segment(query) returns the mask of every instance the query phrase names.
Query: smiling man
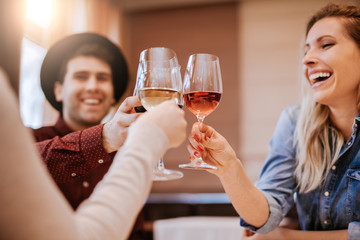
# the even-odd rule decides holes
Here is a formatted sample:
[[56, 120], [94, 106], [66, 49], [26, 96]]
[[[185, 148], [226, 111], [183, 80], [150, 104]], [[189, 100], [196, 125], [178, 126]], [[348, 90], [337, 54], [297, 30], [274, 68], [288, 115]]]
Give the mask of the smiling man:
[[[111, 108], [120, 98], [126, 89], [128, 80], [128, 71], [125, 59], [122, 53], [118, 47], [106, 38], [97, 34], [89, 33], [82, 33], [69, 36], [59, 41], [50, 48], [43, 62], [41, 70], [41, 86], [47, 99], [54, 108], [60, 112], [60, 116], [58, 120], [64, 120], [65, 124], [73, 131], [82, 130], [99, 124], [108, 113]], [[47, 127], [38, 129], [34, 131], [37, 141], [44, 140], [54, 136], [42, 135], [50, 129]]]
[[[116, 102], [113, 96], [114, 90], [112, 82], [112, 73], [110, 65], [106, 61], [93, 56], [80, 56], [82, 55], [71, 58], [67, 63], [67, 70], [62, 83], [58, 82], [60, 81], [55, 82], [55, 92], [56, 100], [63, 103], [62, 113], [64, 119], [69, 127], [75, 130], [80, 130], [99, 124], [103, 118], [109, 111], [110, 107]], [[85, 47], [92, 48], [92, 47], [96, 49], [96, 46], [89, 45]], [[80, 52], [79, 54], [83, 54], [84, 51]]]
[[[140, 115], [134, 111], [134, 107], [142, 104], [137, 97], [128, 97], [121, 105], [111, 120], [104, 124], [100, 123], [108, 113], [113, 105], [118, 101], [125, 91], [128, 83], [128, 71], [125, 59], [119, 48], [106, 38], [97, 34], [89, 33], [82, 33], [69, 36], [59, 41], [50, 48], [43, 61], [40, 78], [43, 91], [47, 99], [54, 108], [60, 112], [60, 116], [54, 126], [45, 126], [38, 129], [33, 129], [33, 134], [37, 142], [37, 147], [50, 173], [60, 189], [73, 208], [77, 209], [80, 203], [89, 197], [97, 184], [107, 172], [112, 162], [116, 152], [123, 144], [127, 136], [127, 130], [131, 123]], [[138, 239], [138, 234], [143, 234], [141, 214], [129, 239]]]

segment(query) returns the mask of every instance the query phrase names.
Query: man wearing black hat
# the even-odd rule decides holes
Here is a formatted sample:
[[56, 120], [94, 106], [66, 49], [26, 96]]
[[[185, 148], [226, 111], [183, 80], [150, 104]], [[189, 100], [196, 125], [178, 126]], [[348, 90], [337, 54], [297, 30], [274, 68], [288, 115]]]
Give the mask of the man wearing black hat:
[[134, 111], [134, 107], [141, 105], [140, 100], [136, 97], [128, 97], [121, 105], [111, 120], [105, 124], [101, 124], [102, 119], [108, 114], [110, 109], [120, 98], [126, 89], [128, 80], [128, 72], [126, 62], [119, 48], [107, 39], [97, 34], [89, 33], [73, 34], [61, 40], [51, 47], [44, 59], [41, 70], [41, 85], [47, 99], [55, 109], [59, 111], [60, 115], [55, 125], [42, 127], [33, 131], [41, 155], [55, 181], [67, 199], [75, 210], [83, 200], [89, 197], [97, 183], [102, 179], [110, 166], [116, 152], [125, 141], [128, 127], [140, 115]]

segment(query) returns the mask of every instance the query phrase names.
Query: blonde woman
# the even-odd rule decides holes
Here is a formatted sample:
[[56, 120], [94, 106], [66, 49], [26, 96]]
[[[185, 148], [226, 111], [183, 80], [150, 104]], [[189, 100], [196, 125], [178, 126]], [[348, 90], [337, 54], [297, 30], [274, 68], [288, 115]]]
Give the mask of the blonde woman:
[[[208, 170], [219, 177], [234, 206], [241, 218], [241, 225], [254, 232], [263, 234], [248, 235], [248, 239], [360, 239], [360, 114], [360, 9], [351, 6], [345, 7], [331, 4], [323, 8], [311, 18], [307, 26], [303, 60], [306, 91], [301, 104], [288, 107], [282, 113], [269, 146], [270, 151], [256, 186], [248, 178], [240, 161], [227, 141], [211, 127], [204, 125], [199, 128], [194, 125], [188, 148], [191, 154], [201, 153], [204, 160], [218, 167], [218, 170]], [[308, 231], [300, 231], [278, 228], [279, 223], [296, 202], [301, 228]]]

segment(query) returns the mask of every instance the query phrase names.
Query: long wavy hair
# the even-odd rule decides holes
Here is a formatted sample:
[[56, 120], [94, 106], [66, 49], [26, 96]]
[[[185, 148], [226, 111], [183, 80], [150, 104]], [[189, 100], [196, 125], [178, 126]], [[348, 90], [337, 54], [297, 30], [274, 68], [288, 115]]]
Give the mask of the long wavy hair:
[[[330, 119], [330, 111], [328, 106], [315, 102], [307, 82], [303, 80], [303, 98], [299, 118], [295, 131], [295, 135], [297, 147], [297, 164], [295, 169], [295, 173], [300, 193], [306, 193], [315, 189], [322, 184], [328, 173], [331, 167], [336, 161], [345, 140], [341, 132], [332, 125]], [[360, 9], [354, 6], [341, 6], [333, 4], [329, 4], [316, 13], [309, 21], [307, 25], [305, 38], [310, 30], [316, 22], [324, 18], [331, 17], [336, 17], [340, 19], [347, 33], [356, 43], [360, 50]], [[359, 113], [360, 105], [360, 86], [359, 84], [357, 102], [357, 108]]]

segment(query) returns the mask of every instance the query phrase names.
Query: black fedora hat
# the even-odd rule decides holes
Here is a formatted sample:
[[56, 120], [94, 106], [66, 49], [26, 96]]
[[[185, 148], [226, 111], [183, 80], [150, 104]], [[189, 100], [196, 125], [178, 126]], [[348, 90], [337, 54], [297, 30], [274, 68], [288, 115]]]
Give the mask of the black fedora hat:
[[114, 91], [114, 97], [117, 102], [126, 90], [128, 82], [129, 75], [126, 61], [120, 49], [108, 39], [98, 34], [92, 33], [77, 33], [64, 38], [55, 43], [48, 51], [43, 61], [40, 74], [41, 87], [47, 99], [54, 108], [61, 112], [62, 112], [62, 102], [58, 102], [55, 97], [54, 90], [54, 84], [58, 79], [60, 70], [64, 60], [67, 60], [68, 56], [82, 46], [86, 44], [97, 44], [107, 49], [113, 56], [113, 60], [110, 64], [112, 71]]

